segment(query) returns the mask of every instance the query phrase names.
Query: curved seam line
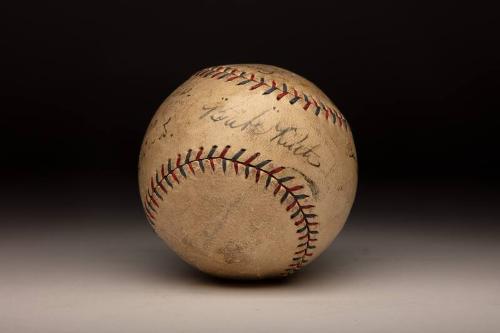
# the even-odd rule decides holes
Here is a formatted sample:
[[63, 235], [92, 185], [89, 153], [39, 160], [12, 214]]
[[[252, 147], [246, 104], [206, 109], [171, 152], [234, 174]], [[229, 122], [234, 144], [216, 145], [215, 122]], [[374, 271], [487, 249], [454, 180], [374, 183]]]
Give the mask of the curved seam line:
[[[307, 250], [312, 250], [310, 242], [316, 241], [318, 238], [311, 238], [311, 234], [318, 234], [318, 230], [311, 230], [310, 226], [311, 226], [308, 215], [314, 215], [310, 217], [313, 218], [317, 216], [316, 214], [306, 213], [304, 211], [304, 206], [299, 202], [300, 198], [290, 190], [290, 188], [282, 183], [274, 174], [286, 169], [283, 167], [279, 167], [269, 171], [250, 163], [246, 164], [243, 162], [223, 156], [207, 156], [203, 158], [197, 158], [180, 163], [176, 163], [175, 167], [170, 169], [167, 174], [162, 174], [161, 178], [151, 177], [151, 187], [152, 193], [150, 193], [148, 188], [147, 194], [149, 198], [143, 203], [146, 215], [150, 223], [154, 226], [155, 215], [156, 211], [153, 206], [160, 207], [157, 201], [153, 197], [153, 192], [162, 202], [164, 199], [158, 192], [159, 187], [167, 193], [162, 183], [165, 180], [169, 186], [173, 188], [173, 185], [169, 184], [168, 176], [172, 176], [177, 183], [180, 184], [174, 172], [180, 169], [184, 179], [188, 176], [182, 168], [194, 162], [220, 160], [224, 160], [243, 165], [250, 168], [263, 172], [277, 183], [277, 191], [282, 186], [293, 199], [293, 204], [298, 206], [298, 211], [296, 211], [289, 217], [293, 221], [295, 217], [290, 217], [299, 212], [304, 220], [306, 234], [298, 238], [299, 240], [303, 240], [303, 246], [300, 243], [297, 248], [301, 247], [305, 246], [305, 249], [295, 253], [296, 256], [303, 252], [303, 254], [299, 257], [294, 257], [292, 261], [300, 261], [296, 264], [290, 264], [289, 267], [284, 275], [287, 275], [303, 267], [308, 261], [306, 258], [312, 256], [313, 252]], [[272, 173], [274, 170], [282, 168], [279, 171]], [[224, 156], [228, 149], [226, 145], [225, 153], [223, 150]], [[213, 171], [215, 171], [215, 167], [211, 165]], [[178, 161], [180, 161], [180, 154], [178, 157]], [[162, 170], [164, 170], [164, 166], [162, 163]], [[296, 229], [299, 230], [303, 228], [303, 227]], [[248, 178], [246, 174], [244, 178]], [[266, 189], [270, 186], [266, 185]], [[156, 171], [156, 176], [159, 174]], [[308, 208], [315, 208], [313, 206]], [[204, 173], [204, 170], [200, 170]], [[295, 258], [301, 258], [298, 260]]]
[[233, 75], [224, 81], [226, 82], [235, 80], [236, 79], [244, 79], [235, 85], [244, 85], [250, 82], [256, 83], [255, 85], [251, 86], [249, 90], [253, 90], [262, 86], [270, 88], [263, 93], [264, 96], [275, 91], [279, 92], [276, 98], [280, 100], [287, 95], [291, 95], [292, 97], [289, 101], [290, 104], [295, 104], [298, 100], [302, 100], [304, 104], [303, 108], [306, 112], [312, 104], [316, 107], [315, 114], [317, 117], [322, 109], [325, 113], [325, 119], [329, 120], [331, 114], [332, 123], [348, 130], [349, 126], [347, 121], [340, 111], [336, 107], [332, 107], [324, 104], [321, 100], [313, 98], [311, 94], [300, 93], [293, 88], [289, 89], [285, 83], [282, 84], [283, 88], [279, 88], [275, 81], [273, 79], [271, 86], [262, 76], [258, 81], [254, 73], [247, 73], [236, 68], [225, 66], [220, 66], [218, 67], [210, 67], [196, 72], [193, 76], [208, 78], [208, 77], [219, 80], [229, 75]]

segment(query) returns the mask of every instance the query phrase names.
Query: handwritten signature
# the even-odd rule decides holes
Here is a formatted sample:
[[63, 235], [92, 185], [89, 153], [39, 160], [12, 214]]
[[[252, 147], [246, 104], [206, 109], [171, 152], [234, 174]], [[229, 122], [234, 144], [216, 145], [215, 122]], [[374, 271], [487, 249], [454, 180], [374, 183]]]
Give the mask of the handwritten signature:
[[311, 165], [315, 167], [320, 167], [320, 156], [317, 151], [321, 144], [311, 144], [311, 140], [307, 130], [299, 127], [285, 125], [280, 122], [265, 125], [265, 116], [273, 109], [267, 109], [256, 114], [248, 112], [244, 110], [233, 108], [222, 108], [216, 105], [212, 106], [206, 105], [202, 107], [202, 113], [199, 119], [205, 119], [215, 123], [219, 123], [228, 128], [235, 130], [246, 131], [253, 135], [261, 136], [267, 135], [269, 141], [291, 152], [293, 155], [302, 157]]

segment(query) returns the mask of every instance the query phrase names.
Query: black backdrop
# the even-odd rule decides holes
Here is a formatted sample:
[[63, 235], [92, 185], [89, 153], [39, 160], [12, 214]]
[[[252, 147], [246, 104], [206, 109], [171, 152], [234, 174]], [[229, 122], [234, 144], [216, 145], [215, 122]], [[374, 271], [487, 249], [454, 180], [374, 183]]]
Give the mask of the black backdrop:
[[351, 123], [359, 155], [361, 184], [399, 182], [412, 186], [424, 182], [438, 184], [476, 182], [489, 186], [497, 180], [498, 150], [496, 137], [500, 65], [498, 10], [492, 6], [454, 1], [322, 1], [246, 1], [99, 1], [12, 2], [2, 5], [2, 110], [4, 145], [5, 190], [21, 195], [27, 186], [38, 183], [40, 190], [65, 188], [66, 193], [78, 191], [90, 183], [103, 188], [123, 183], [130, 193], [135, 193], [137, 156], [144, 131], [156, 108], [169, 93], [197, 70], [211, 65], [249, 62], [273, 64], [295, 71], [316, 83], [332, 98]]

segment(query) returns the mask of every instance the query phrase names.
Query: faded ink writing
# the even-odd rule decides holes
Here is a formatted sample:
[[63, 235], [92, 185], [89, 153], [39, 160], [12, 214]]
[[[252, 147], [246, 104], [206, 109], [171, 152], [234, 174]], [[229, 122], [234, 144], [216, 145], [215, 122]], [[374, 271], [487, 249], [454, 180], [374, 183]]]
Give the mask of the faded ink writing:
[[307, 146], [306, 144], [309, 139], [309, 134], [301, 132], [299, 128], [295, 127], [287, 126], [280, 127], [282, 126], [278, 123], [275, 127], [277, 134], [273, 136], [270, 140], [271, 142], [275, 142], [279, 145], [282, 146], [290, 151], [295, 155], [301, 156], [306, 159], [309, 164], [316, 167], [320, 167], [319, 156], [315, 150], [319, 149], [319, 144], [312, 146]]
[[272, 110], [266, 110], [254, 116], [252, 115], [248, 116], [245, 114], [235, 114], [232, 108], [226, 109], [220, 109], [216, 106], [203, 106], [202, 108], [205, 112], [200, 116], [200, 120], [207, 117], [212, 121], [217, 122], [223, 121], [224, 126], [228, 127], [232, 129], [240, 129], [241, 131], [250, 130], [255, 134], [263, 134], [267, 132], [264, 128], [261, 118], [268, 112]]
[[216, 123], [220, 123], [229, 128], [242, 131], [247, 131], [253, 135], [268, 135], [269, 141], [287, 150], [296, 156], [302, 157], [310, 165], [316, 167], [320, 167], [320, 154], [317, 152], [321, 144], [311, 144], [312, 139], [306, 129], [295, 126], [291, 126], [285, 125], [280, 122], [276, 122], [270, 125], [266, 125], [265, 120], [265, 116], [273, 110], [267, 109], [256, 114], [241, 109], [233, 108], [223, 108], [217, 105], [213, 106], [205, 105], [202, 108], [202, 113], [199, 119], [204, 119]]

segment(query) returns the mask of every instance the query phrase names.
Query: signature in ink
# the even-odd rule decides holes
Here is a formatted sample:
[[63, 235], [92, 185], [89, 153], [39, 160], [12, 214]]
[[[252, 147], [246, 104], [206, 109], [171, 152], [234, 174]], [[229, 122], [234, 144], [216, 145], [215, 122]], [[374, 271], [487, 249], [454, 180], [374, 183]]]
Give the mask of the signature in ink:
[[275, 127], [276, 134], [270, 139], [270, 142], [275, 142], [276, 144], [285, 148], [292, 152], [295, 155], [300, 156], [307, 160], [308, 163], [313, 166], [318, 167], [320, 166], [319, 155], [316, 151], [319, 147], [319, 144], [311, 146], [307, 144], [309, 138], [309, 134], [303, 131], [299, 128], [291, 126], [282, 126], [281, 124], [277, 123]]
[[[165, 139], [168, 136], [169, 132], [167, 126], [171, 120], [170, 116], [161, 126], [161, 133], [152, 137], [153, 138], [146, 138], [143, 143], [143, 146], [152, 145], [156, 143], [157, 141], [161, 141]], [[158, 120], [155, 120], [151, 127], [153, 128], [157, 126]], [[172, 134], [169, 135], [172, 136]]]
[[265, 129], [262, 121], [263, 116], [271, 110], [271, 109], [266, 110], [256, 115], [247, 115], [243, 112], [237, 113], [233, 108], [225, 109], [220, 109], [216, 106], [203, 106], [202, 109], [205, 112], [198, 118], [201, 119], [207, 118], [214, 122], [222, 122], [227, 127], [234, 129], [240, 129], [241, 131], [250, 130], [253, 134], [260, 135], [270, 131]]
[[265, 125], [265, 115], [269, 113], [273, 109], [267, 109], [254, 115], [246, 112], [246, 111], [233, 108], [229, 108], [225, 109], [218, 106], [208, 106], [206, 105], [202, 107], [202, 113], [199, 119], [206, 119], [215, 123], [220, 123], [224, 126], [234, 130], [247, 131], [252, 134], [260, 136], [267, 135], [269, 141], [287, 150], [296, 156], [303, 157], [311, 166], [320, 167], [320, 156], [317, 151], [321, 144], [311, 144], [311, 137], [306, 129], [293, 126], [284, 125], [279, 122], [274, 123], [270, 125]]

